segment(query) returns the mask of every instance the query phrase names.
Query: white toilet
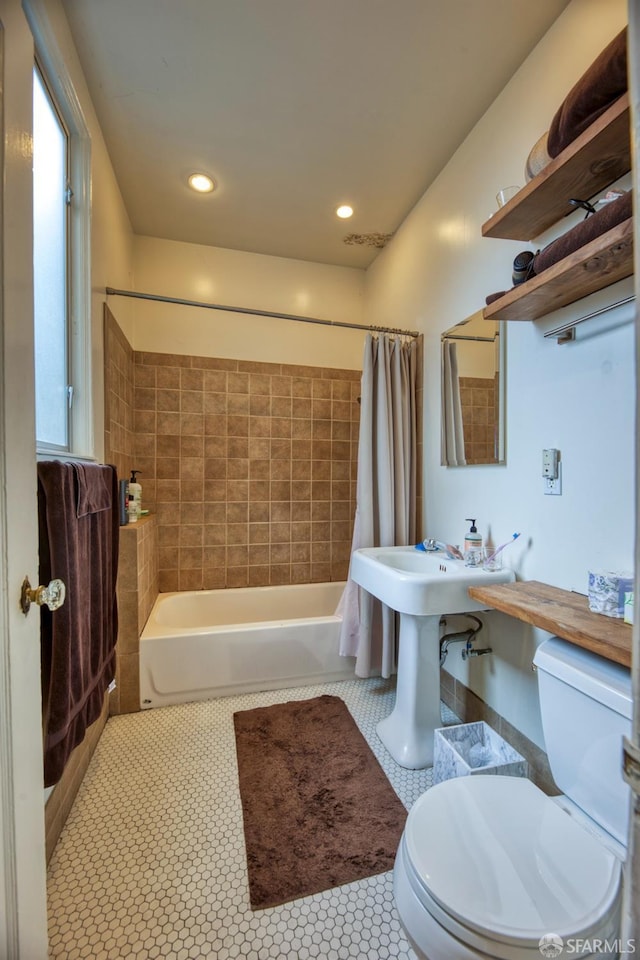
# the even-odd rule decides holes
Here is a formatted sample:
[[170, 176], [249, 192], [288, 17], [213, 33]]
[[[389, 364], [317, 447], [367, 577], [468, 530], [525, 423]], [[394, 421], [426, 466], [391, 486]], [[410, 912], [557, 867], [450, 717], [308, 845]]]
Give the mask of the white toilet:
[[418, 957], [428, 960], [494, 960], [540, 960], [541, 956], [557, 956], [559, 951], [541, 952], [547, 936], [585, 940], [586, 954], [571, 944], [574, 957], [602, 956], [601, 941], [612, 943], [620, 937], [621, 883], [631, 794], [621, 775], [623, 735], [630, 735], [632, 710], [630, 671], [555, 637], [542, 643], [535, 656], [545, 741], [552, 773], [564, 796], [550, 799], [527, 779], [501, 776], [468, 776], [439, 783], [420, 797], [409, 813], [397, 855], [394, 874], [394, 892], [400, 920]]

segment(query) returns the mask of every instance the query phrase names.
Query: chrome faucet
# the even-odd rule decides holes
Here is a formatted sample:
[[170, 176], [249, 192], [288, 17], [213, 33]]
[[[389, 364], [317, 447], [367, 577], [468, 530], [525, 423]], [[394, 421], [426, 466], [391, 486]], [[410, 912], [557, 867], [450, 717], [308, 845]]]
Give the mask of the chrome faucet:
[[440, 551], [444, 552], [447, 558], [451, 560], [457, 559], [460, 560], [464, 559], [462, 554], [457, 547], [450, 544], [446, 544], [433, 538], [428, 538], [423, 541], [423, 546], [426, 552], [435, 552]]

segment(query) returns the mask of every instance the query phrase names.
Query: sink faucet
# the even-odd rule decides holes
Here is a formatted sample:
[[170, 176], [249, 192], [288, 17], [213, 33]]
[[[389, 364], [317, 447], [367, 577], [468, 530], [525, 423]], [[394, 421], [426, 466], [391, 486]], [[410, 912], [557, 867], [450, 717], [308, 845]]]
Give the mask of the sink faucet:
[[426, 552], [430, 552], [443, 551], [448, 559], [455, 560], [453, 559], [463, 560], [463, 556], [457, 547], [449, 544], [446, 544], [433, 538], [428, 538], [423, 541], [423, 546]]

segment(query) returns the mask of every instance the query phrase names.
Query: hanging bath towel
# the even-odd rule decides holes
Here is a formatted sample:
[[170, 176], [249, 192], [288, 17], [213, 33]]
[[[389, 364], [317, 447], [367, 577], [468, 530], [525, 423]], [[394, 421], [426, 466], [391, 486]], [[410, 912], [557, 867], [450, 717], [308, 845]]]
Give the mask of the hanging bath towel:
[[41, 607], [41, 634], [45, 787], [58, 782], [71, 752], [82, 740], [87, 729], [100, 715], [107, 689], [114, 676], [117, 627], [116, 585], [119, 527], [116, 470], [111, 466], [50, 461], [38, 463], [38, 485], [40, 584], [56, 578], [62, 579], [66, 586], [66, 601], [55, 613]]

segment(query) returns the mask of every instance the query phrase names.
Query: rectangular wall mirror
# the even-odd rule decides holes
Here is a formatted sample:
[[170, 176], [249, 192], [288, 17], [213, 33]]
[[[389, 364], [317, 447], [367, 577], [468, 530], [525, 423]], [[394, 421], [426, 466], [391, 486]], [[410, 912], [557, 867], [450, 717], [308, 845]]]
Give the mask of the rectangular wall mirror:
[[504, 322], [483, 320], [482, 310], [445, 331], [441, 336], [441, 374], [442, 394], [441, 417], [441, 464], [448, 466], [457, 466], [505, 463], [505, 326]]

